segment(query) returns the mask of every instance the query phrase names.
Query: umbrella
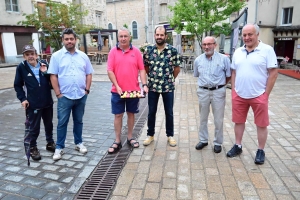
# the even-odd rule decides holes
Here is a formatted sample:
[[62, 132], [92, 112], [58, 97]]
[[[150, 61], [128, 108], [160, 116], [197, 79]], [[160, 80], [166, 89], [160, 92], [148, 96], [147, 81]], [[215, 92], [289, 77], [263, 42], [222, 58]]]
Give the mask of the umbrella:
[[225, 40], [225, 35], [223, 34], [221, 34], [220, 37], [219, 52], [223, 54], [224, 54]]
[[176, 42], [175, 43], [178, 54], [182, 55], [180, 54], [182, 54], [181, 39], [181, 34], [177, 34], [176, 37]]
[[29, 118], [27, 110], [26, 109], [25, 116], [26, 114], [25, 127], [24, 143], [25, 150], [25, 154], [27, 158], [28, 162], [28, 166], [30, 166], [30, 144], [31, 140], [30, 133], [30, 127]]
[[103, 46], [103, 43], [100, 30], [98, 32], [98, 50], [101, 51]]

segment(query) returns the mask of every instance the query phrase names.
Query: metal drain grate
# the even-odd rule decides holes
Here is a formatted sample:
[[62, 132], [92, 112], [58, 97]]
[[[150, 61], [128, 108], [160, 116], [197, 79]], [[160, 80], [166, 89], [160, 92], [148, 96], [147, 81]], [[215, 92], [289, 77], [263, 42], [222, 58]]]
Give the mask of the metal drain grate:
[[[127, 127], [125, 127], [122, 132], [121, 139], [123, 141], [122, 148], [118, 153], [114, 154], [107, 154], [103, 157], [90, 176], [78, 192], [75, 197], [75, 199], [82, 200], [88, 199], [107, 200], [109, 197], [126, 162], [133, 148], [128, 145], [123, 145], [126, 143], [127, 133], [125, 130], [127, 130]], [[133, 137], [138, 138], [145, 123], [147, 116], [147, 98], [140, 100], [140, 112], [135, 115], [135, 123], [133, 131]]]

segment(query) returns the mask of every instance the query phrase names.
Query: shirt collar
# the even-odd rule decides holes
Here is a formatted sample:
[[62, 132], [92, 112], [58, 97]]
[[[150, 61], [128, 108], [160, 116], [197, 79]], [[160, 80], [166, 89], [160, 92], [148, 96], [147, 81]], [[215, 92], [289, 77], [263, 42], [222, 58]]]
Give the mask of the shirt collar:
[[[67, 50], [64, 45], [62, 49], [63, 53], [71, 53], [68, 51]], [[78, 51], [76, 47], [75, 48], [75, 53], [78, 53]]]
[[[259, 43], [257, 47], [256, 46], [254, 50], [253, 48], [253, 51], [258, 50], [260, 50], [262, 47], [263, 42], [260, 40], [259, 39]], [[244, 49], [242, 50], [248, 51], [246, 49], [246, 45], [244, 44], [242, 48]]]
[[[116, 45], [116, 47], [118, 50], [122, 50], [119, 46], [119, 41]], [[132, 51], [133, 47], [131, 43], [130, 42], [129, 49], [131, 49]]]
[[[171, 46], [167, 43], [166, 42], [164, 49], [162, 50], [167, 49], [171, 48], [169, 47]], [[154, 46], [157, 50], [158, 49], [156, 44], [154, 44]]]

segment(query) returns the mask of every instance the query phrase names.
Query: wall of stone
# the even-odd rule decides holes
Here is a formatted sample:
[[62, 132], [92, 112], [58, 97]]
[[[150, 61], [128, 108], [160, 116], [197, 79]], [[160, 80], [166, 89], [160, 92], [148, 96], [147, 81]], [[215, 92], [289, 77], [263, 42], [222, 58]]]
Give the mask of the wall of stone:
[[[138, 39], [134, 39], [132, 40], [132, 44], [137, 47], [145, 43], [146, 39], [145, 26], [146, 25], [145, 20], [146, 20], [145, 15], [145, 1], [143, 0], [124, 0], [126, 1], [107, 2], [106, 6], [107, 16], [107, 24], [112, 22], [113, 28], [113, 29], [117, 29], [123, 27], [124, 24], [127, 24], [128, 28], [132, 33], [132, 22], [135, 21], [137, 22], [138, 32]], [[114, 36], [113, 44], [117, 43], [116, 42], [116, 39]]]

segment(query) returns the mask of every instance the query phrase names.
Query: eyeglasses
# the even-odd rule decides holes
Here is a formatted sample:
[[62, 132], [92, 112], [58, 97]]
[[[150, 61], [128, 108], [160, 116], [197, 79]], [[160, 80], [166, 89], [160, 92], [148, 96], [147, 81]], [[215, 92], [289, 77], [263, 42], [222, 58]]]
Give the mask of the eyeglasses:
[[206, 43], [208, 44], [205, 43], [201, 45], [204, 46], [211, 46], [215, 44], [216, 43]]

